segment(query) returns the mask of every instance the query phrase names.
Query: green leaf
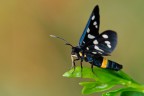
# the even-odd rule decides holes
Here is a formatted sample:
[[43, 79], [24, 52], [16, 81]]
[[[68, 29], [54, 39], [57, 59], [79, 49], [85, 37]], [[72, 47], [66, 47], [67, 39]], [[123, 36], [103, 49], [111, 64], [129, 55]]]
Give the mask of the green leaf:
[[[124, 91], [124, 93], [125, 94], [125, 92], [135, 92], [142, 93], [143, 91], [138, 88], [125, 87], [127, 88], [123, 88], [116, 90], [110, 91], [108, 92], [103, 94], [103, 96], [117, 96], [119, 94], [123, 94]], [[131, 96], [131, 95], [121, 95], [124, 96]], [[144, 96], [144, 95], [143, 94], [143, 96]]]
[[144, 93], [135, 91], [126, 91], [122, 92], [120, 96], [144, 96]]
[[72, 77], [76, 77], [89, 78], [98, 79], [95, 74], [94, 75], [90, 68], [83, 67], [85, 68], [81, 69], [81, 67], [76, 67], [74, 71], [74, 69], [72, 69], [69, 71], [64, 73], [63, 76], [66, 77], [70, 77], [68, 78]]
[[104, 82], [114, 81], [113, 82], [115, 81], [119, 84], [124, 84], [127, 80], [128, 82], [126, 83], [129, 83], [129, 81], [133, 82], [135, 81], [131, 79], [133, 78], [131, 78], [123, 72], [121, 71], [117, 71], [106, 69], [99, 68], [95, 68], [94, 72], [96, 72], [99, 79], [100, 79]]
[[80, 82], [82, 83], [78, 83], [83, 86], [82, 93], [83, 94], [91, 94], [97, 92], [101, 92], [109, 89], [113, 87], [114, 85], [115, 84], [110, 84], [98, 82]]
[[[72, 78], [77, 77], [93, 79], [95, 81], [93, 82], [84, 82], [78, 83], [83, 86], [82, 93], [85, 94], [91, 94], [97, 92], [102, 92], [107, 90], [117, 85], [124, 85], [125, 87], [126, 88], [122, 88], [117, 90], [110, 91], [106, 93], [103, 94], [103, 96], [118, 96], [116, 95], [123, 93], [121, 94], [127, 94], [122, 92], [126, 92], [132, 91], [136, 92], [144, 92], [144, 86], [140, 84], [135, 81], [130, 77], [122, 71], [117, 71], [105, 69], [100, 68], [96, 67], [94, 67], [93, 71], [95, 72], [92, 72], [92, 69], [88, 67], [83, 67], [83, 69], [80, 68], [82, 67], [76, 67], [75, 72], [74, 69], [72, 69], [69, 71], [64, 73], [63, 76], [66, 77]], [[135, 93], [137, 94], [139, 93]], [[123, 96], [125, 95], [121, 95]]]
[[64, 73], [63, 76], [66, 77], [79, 77], [86, 78], [90, 78], [101, 81], [102, 82], [108, 82], [113, 81], [114, 83], [121, 84], [125, 84], [123, 83], [127, 80], [132, 81], [132, 80], [129, 76], [125, 74], [121, 71], [116, 71], [105, 69], [95, 67], [94, 70], [94, 74], [91, 69], [91, 68], [84, 67], [81, 71], [81, 67], [76, 67], [75, 72], [74, 69], [72, 69], [69, 71]]
[[110, 91], [106, 93], [102, 93], [104, 94], [101, 96], [116, 96], [124, 90], [125, 90], [125, 88], [121, 88], [121, 89]]

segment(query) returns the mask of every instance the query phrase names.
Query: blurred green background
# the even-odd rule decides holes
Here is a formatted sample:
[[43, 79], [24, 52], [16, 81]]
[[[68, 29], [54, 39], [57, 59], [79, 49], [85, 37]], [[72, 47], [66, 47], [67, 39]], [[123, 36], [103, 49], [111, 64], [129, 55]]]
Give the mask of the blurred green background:
[[[62, 74], [70, 69], [71, 65], [70, 54], [71, 50], [70, 47], [64, 45], [62, 41], [49, 37], [50, 34], [55, 34], [55, 35], [63, 37], [74, 45], [77, 45], [80, 37], [83, 31], [87, 21], [95, 5], [99, 4], [101, 19], [100, 32], [109, 29], [115, 30], [118, 34], [118, 44], [116, 50], [108, 58], [121, 64], [124, 66], [123, 70], [139, 82], [144, 84], [144, 78], [143, 74], [144, 70], [144, 56], [143, 58], [144, 50], [144, 10], [144, 0], [0, 0], [0, 65], [0, 96], [81, 96], [81, 89], [82, 87], [78, 85], [78, 81], [83, 81], [83, 79], [79, 79], [73, 78], [70, 79], [62, 77]], [[88, 62], [83, 64], [89, 66]], [[92, 94], [94, 95], [89, 96], [96, 96], [96, 94]]]

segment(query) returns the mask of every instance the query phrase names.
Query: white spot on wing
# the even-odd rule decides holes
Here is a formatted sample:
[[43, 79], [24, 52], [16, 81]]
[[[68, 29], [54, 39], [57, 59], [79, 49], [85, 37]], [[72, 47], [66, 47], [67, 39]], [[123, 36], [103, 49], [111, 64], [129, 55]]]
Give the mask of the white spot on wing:
[[93, 54], [97, 54], [97, 52], [92, 52]]
[[93, 25], [97, 25], [97, 24], [96, 20], [93, 24]]
[[94, 46], [95, 49], [98, 50], [99, 50], [99, 47], [98, 46]]
[[84, 40], [83, 43], [85, 44]]
[[106, 39], [108, 38], [108, 35], [104, 34], [101, 36]]
[[99, 52], [97, 53], [101, 54], [103, 53]]
[[105, 42], [109, 48], [111, 48], [111, 44], [110, 46], [111, 43], [109, 41], [105, 41]]
[[88, 38], [90, 39], [94, 39], [96, 37], [90, 34], [88, 34]]
[[111, 45], [109, 44], [106, 45], [110, 48], [111, 48]]
[[105, 41], [105, 43], [110, 45], [110, 42], [109, 41]]
[[98, 50], [102, 52], [105, 52], [97, 46], [95, 44], [94, 49]]
[[95, 27], [96, 28], [98, 28], [97, 24]]
[[87, 33], [91, 32], [90, 31], [89, 27], [87, 30]]
[[88, 46], [86, 49], [89, 50]]
[[94, 14], [92, 17], [92, 20], [96, 19], [95, 18]]
[[95, 40], [94, 39], [93, 44], [97, 45], [95, 44], [98, 44], [98, 42], [99, 41]]

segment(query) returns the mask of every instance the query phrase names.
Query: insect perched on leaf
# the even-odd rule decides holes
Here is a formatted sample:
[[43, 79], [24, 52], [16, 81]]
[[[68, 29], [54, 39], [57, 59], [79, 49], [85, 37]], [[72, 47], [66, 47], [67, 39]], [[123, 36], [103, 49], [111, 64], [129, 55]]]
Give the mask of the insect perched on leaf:
[[73, 46], [64, 39], [63, 38], [52, 35], [49, 36], [53, 37], [58, 38], [66, 42], [66, 45], [70, 45], [72, 48], [71, 56], [72, 62], [72, 68], [73, 66], [75, 70], [75, 61], [80, 60], [80, 64], [82, 69], [82, 62], [85, 61], [90, 63], [91, 65], [92, 70], [93, 70], [93, 66], [96, 66], [102, 68], [109, 69], [117, 71], [121, 69], [122, 69], [122, 65], [121, 65], [117, 63], [107, 59], [104, 57], [102, 56], [110, 56], [110, 53], [115, 49], [117, 42], [117, 36], [116, 32], [115, 32], [111, 30], [107, 30], [103, 32], [100, 35], [99, 32], [100, 23], [99, 8], [97, 4], [93, 10], [87, 24], [81, 37], [79, 41], [79, 42], [78, 46], [75, 47]]

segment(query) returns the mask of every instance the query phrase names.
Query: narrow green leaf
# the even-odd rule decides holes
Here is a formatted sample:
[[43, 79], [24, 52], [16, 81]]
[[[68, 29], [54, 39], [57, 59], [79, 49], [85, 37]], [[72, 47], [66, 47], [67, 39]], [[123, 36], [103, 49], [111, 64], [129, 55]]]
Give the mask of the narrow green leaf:
[[83, 86], [82, 93], [83, 94], [91, 94], [97, 92], [101, 92], [109, 89], [113, 87], [114, 85], [115, 84], [110, 84], [98, 82], [82, 82], [79, 84]]
[[95, 74], [93, 74], [92, 70], [89, 68], [84, 67], [82, 70], [81, 67], [80, 68], [79, 66], [75, 68], [75, 72], [74, 69], [72, 69], [69, 71], [64, 73], [63, 76], [66, 77], [76, 77], [89, 78], [98, 79]]
[[126, 91], [122, 92], [120, 96], [144, 96], [144, 93], [135, 91]]
[[105, 94], [104, 92], [102, 96], [117, 96], [121, 91], [122, 90], [124, 89], [122, 87], [121, 89], [110, 91], [106, 93]]
[[[127, 88], [123, 88], [116, 90], [110, 91], [106, 93], [103, 94], [103, 96], [117, 96], [117, 95], [122, 93], [125, 92], [130, 92], [128, 91], [135, 92], [141, 92], [142, 94], [142, 90], [141, 90], [137, 88], [125, 87]], [[125, 96], [131, 96], [129, 95], [122, 95]]]
[[87, 87], [92, 88], [98, 85], [101, 85], [102, 83], [98, 81], [96, 82], [80, 82], [79, 85]]
[[132, 79], [127, 75], [123, 72], [121, 71], [117, 71], [106, 69], [99, 68], [95, 68], [94, 72], [96, 72], [98, 76], [99, 79], [104, 80], [104, 82], [107, 82], [113, 80], [113, 81], [117, 81], [117, 83], [121, 84], [125, 82], [126, 81], [132, 81]]

